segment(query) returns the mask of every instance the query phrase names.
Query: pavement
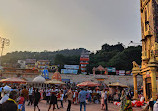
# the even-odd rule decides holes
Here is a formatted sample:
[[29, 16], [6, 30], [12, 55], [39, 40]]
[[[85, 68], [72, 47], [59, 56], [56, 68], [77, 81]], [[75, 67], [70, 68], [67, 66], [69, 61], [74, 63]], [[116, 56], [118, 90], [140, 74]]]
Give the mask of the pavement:
[[[105, 110], [101, 110], [101, 105], [99, 104], [90, 104], [86, 105], [86, 111], [103, 111]], [[40, 111], [48, 111], [49, 104], [48, 106], [46, 103], [46, 101], [41, 101], [39, 104]], [[111, 104], [113, 103], [108, 103], [108, 111], [119, 111], [119, 107], [115, 105]], [[80, 111], [80, 107], [81, 106], [77, 105], [72, 104], [71, 109], [71, 111]], [[54, 110], [57, 111], [66, 111], [67, 106], [67, 102], [64, 103], [64, 108], [56, 109]], [[31, 106], [27, 106], [27, 102], [26, 105], [26, 111], [34, 111], [33, 105]], [[143, 109], [139, 108], [135, 108], [134, 106], [133, 111], [140, 111]], [[53, 107], [49, 110], [52, 111], [53, 111]], [[60, 102], [58, 102], [59, 108], [60, 106]], [[36, 107], [36, 111], [39, 111], [37, 109]], [[83, 109], [82, 111], [84, 111]]]

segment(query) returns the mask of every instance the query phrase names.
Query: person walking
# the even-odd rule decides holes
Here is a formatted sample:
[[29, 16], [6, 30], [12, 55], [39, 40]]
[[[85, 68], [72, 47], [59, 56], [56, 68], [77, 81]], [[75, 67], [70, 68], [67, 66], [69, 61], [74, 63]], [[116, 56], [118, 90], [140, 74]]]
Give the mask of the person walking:
[[104, 91], [105, 95], [104, 97], [104, 101], [105, 107], [106, 105], [105, 111], [108, 111], [108, 106], [107, 102], [108, 98], [108, 90], [107, 87]]
[[63, 101], [64, 95], [63, 90], [61, 90], [60, 95], [61, 107], [62, 109], [63, 107]]
[[22, 93], [18, 99], [17, 98], [18, 102], [18, 110], [21, 111], [24, 104], [24, 100], [25, 100], [23, 96], [23, 95]]
[[24, 102], [22, 109], [22, 111], [25, 111], [25, 101], [29, 100], [28, 99], [28, 96], [29, 92], [26, 88], [26, 86], [24, 86], [24, 90], [23, 88], [22, 93], [25, 99]]
[[101, 108], [102, 110], [105, 109], [105, 105], [104, 101], [105, 93], [103, 90], [101, 93]]
[[33, 87], [30, 87], [29, 90], [29, 98], [28, 107], [31, 103], [32, 106], [33, 102]]
[[57, 104], [57, 101], [55, 89], [54, 87], [53, 90], [51, 94], [49, 106], [48, 111], [49, 111], [53, 103], [53, 111], [55, 110], [55, 104]]
[[46, 90], [46, 96], [47, 104], [49, 104], [51, 93], [51, 89], [49, 88], [47, 89]]
[[35, 111], [36, 107], [38, 108], [38, 111], [40, 111], [38, 104], [40, 100], [41, 96], [39, 90], [38, 92], [38, 88], [37, 88], [34, 95], [34, 111]]
[[125, 90], [122, 90], [121, 96], [120, 99], [121, 100], [120, 111], [124, 111], [124, 109], [126, 101], [126, 95]]
[[73, 100], [73, 94], [71, 88], [70, 88], [66, 94], [67, 96], [68, 104], [67, 111], [70, 111], [72, 102]]
[[87, 94], [87, 90], [86, 92], [82, 87], [81, 90], [82, 91], [80, 91], [78, 96], [80, 104], [80, 111], [82, 111], [82, 105], [84, 105], [84, 111], [86, 111], [86, 99], [88, 92]]

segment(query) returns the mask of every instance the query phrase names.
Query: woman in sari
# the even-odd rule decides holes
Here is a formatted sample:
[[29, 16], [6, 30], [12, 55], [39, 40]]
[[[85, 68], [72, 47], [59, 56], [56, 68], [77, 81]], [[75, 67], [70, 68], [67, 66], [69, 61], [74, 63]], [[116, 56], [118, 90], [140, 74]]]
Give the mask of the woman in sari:
[[105, 93], [103, 90], [101, 93], [101, 108], [102, 110], [105, 109], [105, 105], [104, 101]]
[[132, 103], [130, 99], [130, 97], [131, 96], [127, 95], [126, 100], [127, 98], [125, 106], [123, 111], [133, 111], [132, 107]]
[[126, 101], [126, 94], [124, 90], [122, 90], [122, 92], [120, 100], [121, 100], [120, 111], [124, 111], [124, 109]]

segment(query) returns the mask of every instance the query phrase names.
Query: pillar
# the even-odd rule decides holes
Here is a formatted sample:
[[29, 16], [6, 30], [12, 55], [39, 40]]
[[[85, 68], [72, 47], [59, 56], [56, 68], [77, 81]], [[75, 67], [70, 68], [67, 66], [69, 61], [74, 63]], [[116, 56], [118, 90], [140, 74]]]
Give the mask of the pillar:
[[137, 82], [137, 75], [133, 75], [134, 87], [134, 99], [137, 99], [138, 97]]
[[151, 78], [151, 82], [152, 90], [152, 97], [155, 101], [156, 99], [157, 90], [156, 77], [156, 67], [152, 67], [151, 69], [150, 67], [151, 75], [150, 73]]

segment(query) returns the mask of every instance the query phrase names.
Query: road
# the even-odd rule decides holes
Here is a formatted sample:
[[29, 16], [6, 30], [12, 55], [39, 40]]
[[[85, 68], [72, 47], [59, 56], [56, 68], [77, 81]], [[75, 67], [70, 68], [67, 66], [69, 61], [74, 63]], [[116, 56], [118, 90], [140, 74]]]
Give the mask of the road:
[[[101, 109], [101, 105], [99, 104], [90, 104], [86, 105], [86, 111], [104, 111], [102, 110]], [[46, 105], [46, 102], [44, 101], [42, 101], [39, 103], [40, 111], [48, 111], [48, 106], [50, 105]], [[109, 103], [108, 106], [109, 111], [119, 111], [119, 107], [115, 105], [114, 105], [111, 103]], [[80, 111], [80, 106], [78, 105], [72, 105], [71, 110], [72, 111]], [[65, 103], [64, 104], [64, 108], [57, 109], [54, 111], [66, 111], [67, 106], [67, 102]], [[26, 111], [35, 111], [33, 109], [33, 105], [31, 106], [26, 106]], [[133, 108], [134, 111], [141, 111], [141, 108]], [[58, 103], [59, 105], [60, 107], [60, 102]], [[52, 111], [52, 107], [51, 110], [49, 111]], [[38, 111], [37, 108], [36, 111]]]

